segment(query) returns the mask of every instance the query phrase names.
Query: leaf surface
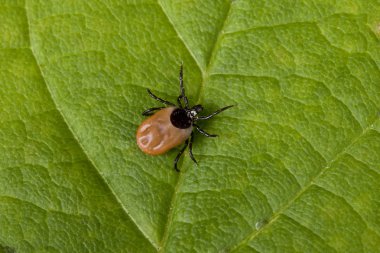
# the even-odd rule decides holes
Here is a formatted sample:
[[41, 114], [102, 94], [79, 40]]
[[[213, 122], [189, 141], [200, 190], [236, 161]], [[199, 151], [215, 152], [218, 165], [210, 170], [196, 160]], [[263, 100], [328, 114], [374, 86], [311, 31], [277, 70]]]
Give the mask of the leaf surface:
[[[380, 6], [375, 0], [315, 1], [159, 1], [73, 1], [0, 0], [0, 81], [0, 231], [0, 252], [376, 252], [380, 247], [380, 90]], [[142, 153], [135, 143], [135, 130], [142, 120], [141, 111], [158, 105], [146, 95], [146, 88], [173, 102], [178, 94], [178, 71], [181, 60], [184, 64], [185, 88], [192, 104], [202, 103], [207, 113], [230, 104], [238, 105], [202, 125], [208, 132], [220, 134], [217, 139], [195, 135], [194, 153], [200, 164], [196, 167], [186, 154], [181, 165], [182, 172], [177, 174], [172, 167], [178, 148], [162, 156], [151, 157]]]

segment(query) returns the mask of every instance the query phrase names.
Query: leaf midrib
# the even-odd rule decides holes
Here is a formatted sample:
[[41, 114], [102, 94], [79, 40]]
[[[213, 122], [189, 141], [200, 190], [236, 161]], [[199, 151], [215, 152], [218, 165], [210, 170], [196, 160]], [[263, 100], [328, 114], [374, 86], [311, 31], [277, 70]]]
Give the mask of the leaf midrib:
[[[210, 53], [208, 55], [209, 57], [207, 61], [206, 69], [203, 69], [195, 56], [188, 46], [185, 41], [182, 37], [162, 5], [159, 0], [157, 2], [162, 11], [175, 32], [197, 65], [199, 69], [202, 74], [202, 81], [198, 90], [197, 99], [197, 104], [201, 104], [201, 95], [204, 91], [204, 87], [210, 75], [210, 71], [212, 64], [212, 60], [214, 59], [218, 45], [219, 45], [223, 35], [222, 33], [224, 29], [227, 20], [231, 11], [232, 1], [229, 1], [229, 5], [227, 7], [225, 12], [225, 16], [222, 24], [218, 31]], [[175, 210], [175, 205], [179, 190], [183, 182], [186, 171], [181, 171], [178, 177], [170, 203], [168, 217], [165, 224], [164, 232], [159, 248], [159, 252], [163, 252], [165, 248], [169, 235], [170, 229], [172, 225], [173, 218], [173, 214]], [[184, 161], [187, 156], [182, 159], [182, 165]]]

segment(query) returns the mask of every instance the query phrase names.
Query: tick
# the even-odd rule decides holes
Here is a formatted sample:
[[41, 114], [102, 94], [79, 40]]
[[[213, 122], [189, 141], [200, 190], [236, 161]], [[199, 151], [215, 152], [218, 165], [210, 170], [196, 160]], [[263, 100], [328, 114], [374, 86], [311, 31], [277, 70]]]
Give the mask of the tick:
[[192, 146], [194, 139], [194, 128], [206, 137], [217, 137], [217, 135], [208, 133], [201, 128], [197, 124], [198, 121], [206, 120], [211, 118], [225, 110], [232, 107], [233, 105], [224, 107], [206, 116], [197, 115], [204, 109], [200, 104], [189, 107], [188, 99], [185, 93], [183, 82], [183, 66], [181, 65], [179, 74], [180, 94], [177, 99], [177, 106], [173, 103], [160, 98], [147, 89], [148, 94], [154, 99], [164, 104], [166, 106], [149, 108], [142, 113], [143, 116], [151, 116], [143, 121], [137, 130], [136, 137], [137, 143], [140, 149], [145, 153], [152, 155], [160, 155], [177, 146], [184, 143], [184, 145], [179, 152], [174, 160], [174, 168], [178, 173], [179, 171], [177, 164], [181, 156], [187, 147], [189, 147], [189, 154], [191, 159], [197, 164], [197, 162], [193, 155]]

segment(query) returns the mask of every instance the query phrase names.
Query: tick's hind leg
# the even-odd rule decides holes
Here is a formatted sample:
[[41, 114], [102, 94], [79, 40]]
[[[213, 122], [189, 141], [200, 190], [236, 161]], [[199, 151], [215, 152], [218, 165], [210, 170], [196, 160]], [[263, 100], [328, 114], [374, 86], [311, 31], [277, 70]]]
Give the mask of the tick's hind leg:
[[148, 89], [147, 90], [148, 94], [154, 99], [166, 105], [173, 106], [174, 106], [176, 105], [170, 102], [160, 98], [155, 95]]
[[191, 159], [192, 159], [194, 163], [198, 164], [196, 160], [193, 155], [192, 150], [192, 145], [194, 138], [194, 132], [192, 132], [189, 143], [189, 154]]
[[174, 168], [177, 172], [181, 172], [180, 171], [177, 166], [177, 164], [180, 158], [185, 150], [189, 143], [189, 139], [187, 139], [184, 146], [179, 152], [176, 157], [174, 161]]
[[153, 114], [154, 114], [155, 111], [160, 110], [166, 107], [153, 107], [155, 108], [150, 108], [146, 110], [141, 114], [144, 116], [149, 116]]

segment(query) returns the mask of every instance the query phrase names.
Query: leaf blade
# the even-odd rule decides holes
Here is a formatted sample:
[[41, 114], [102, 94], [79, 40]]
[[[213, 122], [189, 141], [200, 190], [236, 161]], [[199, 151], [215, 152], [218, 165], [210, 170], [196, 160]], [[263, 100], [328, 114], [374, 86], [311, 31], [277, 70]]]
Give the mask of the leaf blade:
[[[57, 247], [64, 251], [109, 249], [116, 237], [124, 238], [112, 251], [142, 251], [136, 245], [145, 245], [149, 250], [174, 251], [283, 251], [372, 252], [378, 249], [379, 226], [376, 211], [378, 207], [378, 165], [379, 57], [378, 8], [375, 1], [342, 1], [284, 2], [216, 1], [209, 3], [196, 2], [154, 1], [63, 2], [59, 6], [53, 1], [43, 4], [27, 1], [28, 20], [22, 11], [24, 2], [5, 3], [6, 8], [0, 14], [5, 30], [1, 41], [4, 51], [2, 78], [30, 88], [37, 83], [43, 94], [23, 97], [32, 91], [8, 87], [1, 93], [5, 110], [0, 114], [6, 123], [0, 132], [6, 148], [1, 156], [5, 162], [26, 160], [35, 166], [21, 163], [25, 176], [38, 186], [47, 185], [48, 192], [39, 189], [40, 196], [29, 197], [29, 202], [19, 202], [17, 198], [28, 200], [24, 192], [8, 193], [17, 188], [9, 178], [20, 178], [23, 173], [6, 169], [1, 173], [3, 197], [1, 202], [24, 219], [30, 204], [35, 221], [48, 217], [57, 227], [39, 227], [31, 222], [23, 224], [45, 233], [51, 230], [53, 243], [38, 241], [31, 233], [22, 238], [19, 232], [11, 232], [15, 237], [0, 236], [1, 245], [17, 249], [54, 251]], [[224, 105], [239, 104], [203, 126], [211, 132], [221, 134], [218, 140], [207, 140], [196, 137], [195, 155], [201, 160], [200, 167], [194, 168], [187, 156], [179, 179], [170, 165], [176, 151], [164, 156], [151, 158], [139, 153], [134, 142], [134, 131], [141, 119], [138, 115], [145, 107], [145, 86], [175, 101], [178, 66], [181, 58], [185, 63], [185, 83], [191, 101], [202, 101], [210, 111]], [[37, 208], [48, 204], [54, 210], [65, 210], [55, 216]], [[58, 187], [68, 182], [79, 184], [59, 189], [53, 185], [60, 178]], [[21, 190], [34, 189], [26, 183], [16, 181]], [[73, 245], [60, 248], [62, 238], [67, 238]], [[87, 202], [74, 189], [82, 189], [89, 198]], [[79, 221], [84, 221], [96, 232], [92, 235]], [[106, 207], [96, 204], [97, 194], [101, 195]], [[53, 163], [57, 158], [69, 160], [63, 165]], [[35, 111], [43, 115], [29, 120], [30, 113]], [[27, 86], [24, 77], [38, 80]], [[54, 200], [43, 200], [52, 194], [59, 196]], [[28, 110], [15, 109], [25, 102]], [[20, 24], [15, 31], [8, 28], [15, 23]], [[83, 216], [74, 216], [77, 209], [82, 210]], [[22, 74], [17, 65], [30, 71]], [[47, 179], [34, 179], [33, 173]], [[7, 216], [0, 216], [0, 221], [6, 222]], [[68, 224], [79, 226], [76, 232]], [[68, 173], [57, 173], [69, 167]], [[22, 239], [33, 243], [23, 245]], [[69, 161], [74, 152], [75, 162]], [[27, 20], [31, 31], [28, 37]], [[80, 244], [83, 237], [88, 244]], [[81, 178], [92, 178], [88, 183]]]

